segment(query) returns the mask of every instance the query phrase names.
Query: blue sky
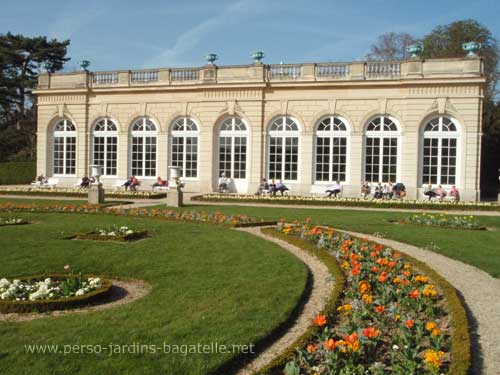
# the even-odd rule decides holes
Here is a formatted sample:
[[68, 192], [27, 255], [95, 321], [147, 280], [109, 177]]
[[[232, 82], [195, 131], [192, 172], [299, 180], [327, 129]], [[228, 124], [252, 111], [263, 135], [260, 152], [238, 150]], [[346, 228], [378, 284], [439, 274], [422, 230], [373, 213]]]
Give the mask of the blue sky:
[[381, 0], [364, 1], [240, 0], [235, 1], [209, 0], [200, 1], [136, 0], [22, 0], [2, 0], [0, 19], [0, 33], [10, 32], [31, 35], [46, 35], [52, 38], [72, 40], [66, 70], [76, 70], [78, 61], [85, 58], [91, 61], [91, 70], [103, 70], [190, 66], [199, 66], [205, 63], [204, 56], [210, 52], [218, 53], [220, 65], [251, 63], [250, 53], [254, 50], [264, 50], [266, 63], [290, 63], [328, 61], [347, 61], [363, 59], [376, 37], [385, 32], [407, 32], [419, 37], [430, 31], [435, 25], [448, 23], [459, 19], [474, 18], [486, 25], [500, 39], [500, 1], [480, 0], [447, 0], [443, 1]]

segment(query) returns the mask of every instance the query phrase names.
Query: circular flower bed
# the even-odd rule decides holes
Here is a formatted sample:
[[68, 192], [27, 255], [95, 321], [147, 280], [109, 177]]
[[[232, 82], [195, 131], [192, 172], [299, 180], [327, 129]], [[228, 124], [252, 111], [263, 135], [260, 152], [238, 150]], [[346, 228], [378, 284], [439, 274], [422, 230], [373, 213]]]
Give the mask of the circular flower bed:
[[15, 218], [0, 218], [0, 226], [17, 225], [29, 224], [28, 223], [28, 221], [24, 219], [13, 217]]
[[148, 232], [144, 230], [135, 230], [125, 226], [117, 227], [119, 226], [114, 226], [107, 228], [98, 228], [91, 232], [87, 233], [80, 233], [68, 238], [73, 239], [88, 240], [107, 241], [115, 241], [126, 242], [135, 241], [144, 238], [148, 235]]
[[90, 275], [76, 275], [71, 274], [58, 274], [18, 277], [10, 280], [6, 278], [0, 279], [0, 313], [14, 313], [41, 312], [70, 309], [106, 299], [111, 294], [112, 283], [108, 280]]

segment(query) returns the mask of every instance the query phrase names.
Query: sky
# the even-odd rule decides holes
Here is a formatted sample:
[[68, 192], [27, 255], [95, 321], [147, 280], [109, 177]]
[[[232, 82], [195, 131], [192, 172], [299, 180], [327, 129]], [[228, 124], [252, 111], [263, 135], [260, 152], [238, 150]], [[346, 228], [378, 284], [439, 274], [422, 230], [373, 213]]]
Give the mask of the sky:
[[85, 59], [91, 62], [90, 70], [107, 70], [194, 66], [206, 64], [204, 57], [207, 53], [215, 53], [219, 56], [218, 65], [247, 64], [252, 63], [251, 52], [257, 50], [265, 52], [264, 63], [294, 63], [363, 60], [377, 36], [387, 32], [406, 32], [418, 37], [425, 35], [436, 26], [462, 19], [473, 18], [484, 24], [500, 39], [500, 1], [482, 0], [393, 0], [351, 1], [324, 0], [318, 1], [288, 0], [284, 1], [266, 0], [206, 0], [202, 1], [186, 0], [181, 1], [159, 0], [1, 0], [0, 17], [0, 32], [71, 40], [68, 54], [71, 58], [64, 70], [77, 70], [79, 61]]

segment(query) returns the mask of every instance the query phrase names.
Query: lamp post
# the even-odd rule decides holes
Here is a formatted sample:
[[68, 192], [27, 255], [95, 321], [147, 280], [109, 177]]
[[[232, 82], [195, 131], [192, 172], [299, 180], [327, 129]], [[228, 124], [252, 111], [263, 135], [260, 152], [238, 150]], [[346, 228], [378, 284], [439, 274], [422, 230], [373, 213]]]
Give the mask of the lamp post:
[[180, 179], [180, 168], [176, 166], [169, 166], [169, 190], [167, 194], [167, 206], [176, 207], [183, 207], [183, 193], [182, 189], [184, 186]]
[[91, 171], [90, 175], [96, 179], [96, 183], [92, 183], [89, 188], [88, 196], [88, 200], [89, 204], [100, 204], [104, 203], [104, 190], [100, 181], [100, 177], [103, 175], [103, 167], [100, 165], [89, 165]]

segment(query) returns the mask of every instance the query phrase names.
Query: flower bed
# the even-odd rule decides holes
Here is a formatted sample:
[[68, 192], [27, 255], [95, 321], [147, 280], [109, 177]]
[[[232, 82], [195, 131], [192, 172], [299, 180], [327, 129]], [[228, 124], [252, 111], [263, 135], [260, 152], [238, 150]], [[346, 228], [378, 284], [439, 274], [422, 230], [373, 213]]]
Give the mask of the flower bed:
[[127, 242], [136, 241], [147, 237], [148, 233], [146, 230], [134, 230], [129, 228], [125, 226], [117, 227], [119, 226], [113, 226], [109, 228], [100, 228], [88, 233], [80, 233], [70, 237], [68, 239], [88, 240], [105, 241], [112, 241]]
[[[409, 262], [399, 253], [383, 246], [335, 232], [331, 229], [317, 227], [308, 223], [288, 225], [280, 223], [277, 228], [278, 235], [306, 241], [334, 256], [347, 276], [347, 281], [343, 296], [336, 308], [317, 315], [313, 322], [317, 332], [286, 364], [278, 361], [279, 366], [268, 368], [263, 373], [308, 374], [379, 374], [390, 373], [439, 374], [443, 373], [466, 374], [470, 364], [469, 340], [466, 314], [453, 288], [426, 266], [413, 260]], [[422, 269], [433, 276], [433, 280], [421, 273]], [[438, 287], [433, 281], [440, 282]]]
[[466, 216], [450, 215], [438, 214], [440, 215], [433, 214], [421, 213], [412, 215], [400, 221], [405, 224], [410, 224], [441, 227], [462, 229], [481, 230], [485, 230], [486, 228], [481, 226], [477, 220], [474, 216]]
[[[80, 197], [88, 197], [88, 192], [82, 189], [70, 188], [54, 188], [24, 187], [12, 188], [0, 188], [0, 195], [24, 195], [28, 196], [32, 195], [45, 196]], [[158, 199], [166, 197], [166, 193], [146, 191], [117, 191], [105, 190], [105, 197], [110, 198], [120, 198], [143, 199]]]
[[13, 217], [14, 218], [0, 218], [0, 228], [1, 226], [18, 225], [22, 225], [30, 223], [26, 220], [21, 218], [17, 218]]
[[116, 207], [104, 208], [97, 205], [87, 205], [89, 204], [77, 205], [72, 204], [62, 205], [58, 204], [52, 205], [20, 204], [15, 204], [7, 202], [0, 205], [0, 212], [27, 212], [50, 213], [81, 213], [108, 214], [120, 216], [139, 217], [150, 217], [175, 221], [180, 221], [226, 225], [235, 227], [271, 225], [275, 225], [277, 221], [269, 221], [259, 220], [250, 216], [244, 215], [228, 215], [218, 212], [208, 213], [191, 210], [187, 210], [179, 211], [167, 209], [157, 209], [139, 208], [127, 210], [120, 207]]
[[500, 207], [497, 203], [477, 202], [468, 202], [462, 201], [458, 202], [419, 200], [401, 200], [395, 199], [391, 200], [352, 198], [331, 198], [311, 196], [265, 196], [237, 194], [215, 194], [206, 194], [192, 197], [192, 201], [219, 202], [244, 203], [279, 204], [310, 205], [355, 207], [376, 208], [426, 209], [439, 210], [469, 210], [492, 211], [500, 211]]
[[0, 281], [0, 313], [14, 313], [43, 312], [57, 310], [63, 310], [77, 307], [104, 300], [110, 296], [112, 284], [109, 280], [103, 279], [91, 275], [71, 274], [56, 274], [21, 277], [14, 278], [10, 280], [3, 278]]

